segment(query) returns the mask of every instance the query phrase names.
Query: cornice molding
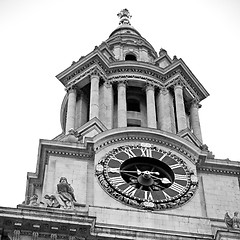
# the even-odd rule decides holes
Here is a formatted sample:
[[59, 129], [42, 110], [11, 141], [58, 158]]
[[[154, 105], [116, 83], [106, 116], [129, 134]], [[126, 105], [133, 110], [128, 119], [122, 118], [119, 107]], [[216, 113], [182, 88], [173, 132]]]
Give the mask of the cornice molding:
[[232, 169], [223, 169], [216, 166], [199, 166], [197, 169], [202, 172], [210, 173], [214, 174], [231, 175], [236, 175], [240, 177], [240, 168], [235, 170], [234, 169], [230, 170]]
[[94, 229], [96, 219], [92, 216], [88, 216], [87, 211], [65, 211], [58, 209], [47, 209], [39, 207], [32, 207], [24, 205], [18, 205], [18, 209], [6, 208], [0, 208], [0, 226], [2, 226], [6, 232], [13, 232], [16, 240], [20, 238], [16, 237], [27, 236], [31, 236], [33, 240], [36, 239], [37, 236], [52, 239], [69, 239], [69, 236], [76, 237], [83, 237], [89, 235], [92, 229]]
[[130, 64], [126, 61], [109, 62], [106, 58], [100, 51], [101, 50], [96, 50], [93, 55], [89, 56], [90, 57], [87, 61], [85, 56], [85, 62], [80, 63], [76, 63], [76, 67], [64, 75], [62, 73], [62, 76], [58, 75], [58, 79], [66, 86], [68, 87], [78, 83], [83, 79], [91, 74], [94, 69], [97, 69], [98, 74], [104, 79], [112, 79], [115, 75], [124, 74], [128, 74], [137, 76], [150, 79], [156, 83], [167, 87], [173, 84], [173, 79], [180, 76], [185, 88], [189, 90], [195, 99], [196, 98], [202, 100], [209, 95], [207, 92], [181, 59], [178, 60], [169, 66], [165, 70], [158, 67], [149, 63], [143, 62], [138, 61]]

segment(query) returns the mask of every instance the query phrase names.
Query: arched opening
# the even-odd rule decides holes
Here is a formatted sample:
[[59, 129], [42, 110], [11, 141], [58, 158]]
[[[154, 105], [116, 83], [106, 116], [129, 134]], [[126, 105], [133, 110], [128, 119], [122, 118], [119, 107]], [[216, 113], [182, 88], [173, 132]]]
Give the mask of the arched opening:
[[137, 61], [137, 59], [135, 55], [133, 54], [126, 54], [125, 59], [127, 61]]

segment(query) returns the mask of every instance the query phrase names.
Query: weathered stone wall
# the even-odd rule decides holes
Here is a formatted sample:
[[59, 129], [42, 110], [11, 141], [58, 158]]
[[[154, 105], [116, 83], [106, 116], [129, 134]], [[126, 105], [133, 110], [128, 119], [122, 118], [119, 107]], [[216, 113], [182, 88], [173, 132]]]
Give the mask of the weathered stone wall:
[[216, 174], [201, 174], [203, 183], [204, 191], [204, 195], [206, 207], [206, 213], [209, 218], [218, 218], [223, 219], [226, 212], [228, 212], [232, 214], [236, 211], [240, 211], [240, 190], [238, 178], [237, 176], [224, 175]]

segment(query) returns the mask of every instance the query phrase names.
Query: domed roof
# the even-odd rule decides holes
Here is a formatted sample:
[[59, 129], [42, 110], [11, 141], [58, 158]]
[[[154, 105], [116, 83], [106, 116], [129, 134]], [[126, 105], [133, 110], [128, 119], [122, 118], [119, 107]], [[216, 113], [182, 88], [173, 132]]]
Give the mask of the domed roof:
[[145, 44], [151, 51], [155, 56], [156, 54], [156, 53], [154, 49], [150, 43], [144, 38], [141, 35], [132, 25], [131, 27], [130, 18], [132, 17], [127, 9], [122, 9], [119, 14], [116, 15], [120, 18], [119, 26], [111, 33], [107, 42], [112, 42], [113, 39], [122, 35], [128, 36], [128, 38], [133, 38], [135, 42], [137, 41]]
[[125, 33], [127, 29], [129, 32], [127, 33], [132, 33], [140, 36], [141, 38], [141, 35], [135, 28], [131, 26], [130, 19], [132, 17], [127, 9], [122, 9], [117, 15], [120, 19], [119, 25], [121, 25], [111, 33], [109, 37], [110, 37], [117, 33]]
[[110, 34], [109, 38], [116, 34], [117, 34], [121, 33], [119, 34], [126, 32], [134, 34], [139, 36], [142, 37], [140, 33], [132, 26], [128, 24], [122, 24], [117, 28]]

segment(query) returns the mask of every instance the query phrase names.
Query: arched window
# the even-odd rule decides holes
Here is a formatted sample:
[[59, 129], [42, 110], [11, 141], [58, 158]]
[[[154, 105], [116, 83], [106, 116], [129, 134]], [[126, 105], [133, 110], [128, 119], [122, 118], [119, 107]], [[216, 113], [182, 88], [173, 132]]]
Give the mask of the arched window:
[[141, 112], [140, 111], [140, 102], [138, 100], [130, 98], [131, 99], [127, 99], [127, 111]]
[[137, 61], [137, 59], [135, 55], [133, 54], [126, 54], [125, 59], [127, 61]]

